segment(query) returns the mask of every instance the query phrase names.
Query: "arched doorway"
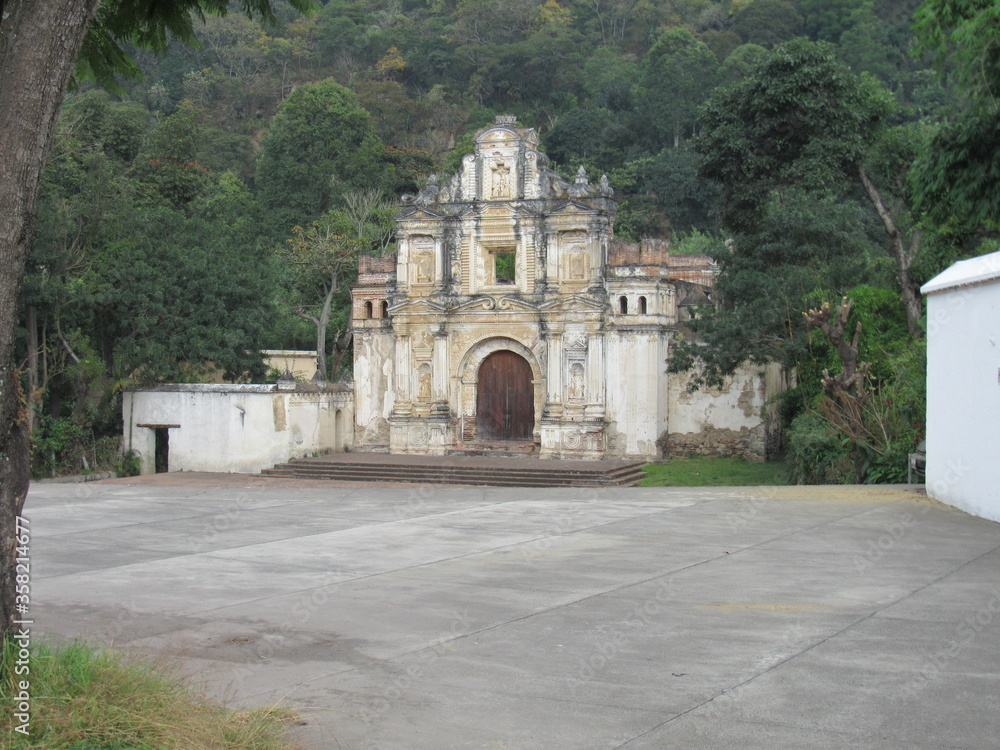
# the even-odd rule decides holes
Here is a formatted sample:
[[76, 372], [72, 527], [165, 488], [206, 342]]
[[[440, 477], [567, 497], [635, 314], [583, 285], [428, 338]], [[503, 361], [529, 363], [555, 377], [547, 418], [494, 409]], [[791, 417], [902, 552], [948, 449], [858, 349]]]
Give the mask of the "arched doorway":
[[479, 441], [531, 441], [534, 424], [534, 399], [531, 367], [523, 357], [509, 350], [501, 350], [488, 355], [479, 368], [477, 391], [477, 431]]

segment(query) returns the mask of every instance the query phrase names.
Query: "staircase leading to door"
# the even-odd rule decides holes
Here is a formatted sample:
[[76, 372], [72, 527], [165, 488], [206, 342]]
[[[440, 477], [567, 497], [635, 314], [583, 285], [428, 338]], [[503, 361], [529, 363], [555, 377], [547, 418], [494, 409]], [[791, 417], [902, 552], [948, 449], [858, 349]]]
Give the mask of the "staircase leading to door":
[[296, 459], [261, 472], [268, 477], [376, 482], [525, 487], [568, 487], [635, 486], [646, 475], [642, 470], [643, 462], [539, 459], [534, 457], [440, 456], [426, 456], [359, 453], [344, 453], [321, 457]]

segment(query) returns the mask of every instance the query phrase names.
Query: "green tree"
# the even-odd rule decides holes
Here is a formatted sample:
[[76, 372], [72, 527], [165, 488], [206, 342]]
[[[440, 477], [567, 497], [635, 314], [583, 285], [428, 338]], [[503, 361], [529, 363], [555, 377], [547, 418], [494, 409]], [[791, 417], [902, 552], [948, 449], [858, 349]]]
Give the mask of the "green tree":
[[906, 170], [919, 142], [919, 133], [904, 137], [889, 133], [888, 118], [893, 108], [892, 95], [871, 76], [855, 76], [836, 57], [832, 44], [794, 40], [778, 47], [747, 79], [727, 89], [718, 90], [702, 114], [703, 130], [694, 147], [705, 156], [701, 174], [721, 184], [720, 214], [724, 224], [733, 230], [747, 232], [760, 227], [774, 190], [789, 186], [842, 193], [860, 188], [882, 224], [888, 252], [895, 262], [897, 282], [912, 334], [919, 335], [923, 304], [910, 271], [920, 247], [920, 235], [910, 219], [905, 188]]
[[854, 14], [864, 4], [865, 0], [798, 0], [797, 6], [804, 19], [804, 31], [813, 41], [826, 41], [837, 44], [842, 33], [851, 26]]
[[263, 145], [256, 175], [256, 183], [261, 202], [271, 215], [270, 223], [276, 233], [285, 234], [293, 226], [306, 225], [330, 209], [347, 190], [371, 187], [387, 188], [391, 180], [383, 144], [375, 132], [368, 113], [358, 104], [356, 96], [331, 78], [321, 82], [299, 86], [282, 104]]
[[[331, 212], [307, 227], [297, 226], [292, 229], [292, 237], [279, 252], [291, 270], [291, 284], [296, 295], [292, 307], [295, 314], [313, 323], [316, 329], [317, 370], [325, 378], [336, 378], [339, 374], [343, 354], [349, 342], [349, 316], [337, 316], [341, 324], [334, 337], [334, 350], [339, 353], [335, 360], [332, 373], [327, 364], [327, 330], [335, 313], [334, 303], [336, 295], [345, 293], [345, 282], [350, 271], [356, 267], [361, 241], [352, 235], [352, 224], [342, 212]], [[337, 306], [341, 310], [350, 309], [348, 304]]]
[[798, 370], [804, 399], [817, 394], [817, 373], [832, 363], [825, 346], [817, 347], [807, 334], [803, 313], [827, 295], [839, 299], [848, 289], [880, 275], [877, 264], [872, 262], [872, 246], [867, 231], [870, 221], [856, 203], [792, 185], [776, 191], [762, 208], [763, 220], [750, 231], [735, 233], [727, 244], [712, 254], [722, 267], [715, 291], [720, 307], [704, 309], [693, 325], [700, 338], [681, 343], [675, 349], [670, 362], [670, 371], [683, 371], [699, 365], [696, 379], [700, 384], [718, 385], [743, 362], [763, 363], [775, 361]]
[[[98, 12], [98, 0], [83, 0], [74, 3], [27, 1], [0, 5], [0, 204], [5, 208], [0, 214], [0, 551], [0, 632], [7, 632], [14, 618], [15, 594], [14, 566], [16, 520], [23, 507], [28, 485], [28, 429], [21, 411], [20, 381], [13, 357], [24, 267], [34, 236], [39, 187], [58, 113], [78, 57], [83, 50], [82, 69], [107, 80], [120, 70], [138, 71], [123, 51], [123, 44], [165, 50], [169, 34], [185, 42], [193, 39], [194, 18], [207, 12], [225, 15], [229, 4], [224, 0], [173, 0], [164, 3], [145, 0], [114, 0], [102, 5], [97, 23], [91, 24]], [[250, 14], [274, 18], [269, 0], [243, 0], [242, 8]], [[292, 0], [297, 7], [305, 7], [305, 0]]]
[[716, 84], [719, 66], [718, 60], [705, 44], [696, 39], [684, 28], [671, 28], [663, 33], [642, 63], [640, 85], [641, 92], [640, 110], [661, 145], [671, 143], [676, 148], [680, 146], [683, 135], [691, 130], [697, 117], [698, 109]]
[[925, 0], [916, 11], [914, 29], [919, 41], [918, 51], [932, 55], [935, 66], [943, 78], [950, 75], [961, 95], [961, 101], [937, 132], [914, 166], [913, 175], [917, 209], [926, 212], [931, 221], [966, 234], [987, 230], [996, 231], [1000, 223], [1000, 141], [1000, 49], [1000, 8], [994, 3], [965, 0], [958, 1]]
[[771, 47], [795, 37], [802, 29], [803, 19], [789, 0], [753, 0], [737, 12], [734, 22], [734, 29], [746, 43], [752, 43], [767, 47]]
[[633, 57], [607, 47], [601, 47], [585, 62], [583, 85], [588, 97], [592, 100], [595, 106], [614, 112], [628, 111], [634, 108], [634, 91], [638, 78], [638, 67]]
[[720, 71], [722, 83], [727, 84], [734, 83], [747, 77], [755, 66], [765, 60], [769, 54], [768, 50], [756, 44], [743, 44], [738, 47], [724, 60]]
[[716, 224], [710, 214], [718, 196], [718, 188], [712, 181], [701, 176], [698, 171], [699, 155], [685, 144], [678, 148], [666, 148], [649, 161], [644, 171], [641, 187], [643, 192], [653, 197], [655, 204], [669, 220], [673, 231], [687, 232], [695, 228], [705, 230]]

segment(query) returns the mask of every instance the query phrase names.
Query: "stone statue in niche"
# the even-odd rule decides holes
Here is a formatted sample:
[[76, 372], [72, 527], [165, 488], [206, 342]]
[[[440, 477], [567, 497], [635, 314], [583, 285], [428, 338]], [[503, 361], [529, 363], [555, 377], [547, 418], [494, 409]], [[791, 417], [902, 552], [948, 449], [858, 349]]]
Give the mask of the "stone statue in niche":
[[419, 369], [419, 383], [418, 396], [419, 400], [426, 401], [431, 399], [431, 366], [427, 363], [423, 363]]
[[569, 257], [569, 278], [573, 280], [584, 280], [586, 277], [586, 260], [581, 247], [574, 247], [572, 253]]
[[497, 199], [508, 198], [510, 195], [510, 169], [504, 161], [497, 159], [491, 168], [492, 172], [492, 182], [491, 197]]
[[574, 363], [570, 369], [569, 398], [570, 402], [580, 402], [584, 400], [585, 396], [584, 369], [582, 363]]
[[432, 279], [432, 259], [429, 253], [424, 252], [418, 255], [416, 259], [416, 279], [417, 283], [429, 283]]

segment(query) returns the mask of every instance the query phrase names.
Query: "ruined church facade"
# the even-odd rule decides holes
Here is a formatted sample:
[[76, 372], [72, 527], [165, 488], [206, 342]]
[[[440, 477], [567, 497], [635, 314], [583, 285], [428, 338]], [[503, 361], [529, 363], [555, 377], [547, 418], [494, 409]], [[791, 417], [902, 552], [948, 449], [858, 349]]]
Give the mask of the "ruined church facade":
[[474, 153], [465, 156], [459, 173], [442, 185], [433, 178], [419, 195], [406, 199], [397, 220], [397, 256], [361, 259], [353, 300], [355, 416], [354, 450], [441, 454], [483, 450], [502, 450], [554, 458], [658, 457], [671, 450], [671, 437], [719, 431], [738, 447], [728, 453], [763, 454], [766, 428], [759, 413], [768, 395], [764, 377], [757, 372], [732, 385], [732, 414], [723, 415], [722, 393], [693, 396], [685, 390], [686, 378], [665, 372], [672, 341], [684, 319], [686, 304], [710, 303], [716, 268], [708, 258], [671, 255], [665, 242], [623, 243], [613, 239], [616, 204], [606, 176], [592, 183], [582, 169], [571, 183], [552, 172], [534, 130], [519, 127], [513, 117], [498, 117], [496, 124], [476, 134]]

